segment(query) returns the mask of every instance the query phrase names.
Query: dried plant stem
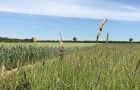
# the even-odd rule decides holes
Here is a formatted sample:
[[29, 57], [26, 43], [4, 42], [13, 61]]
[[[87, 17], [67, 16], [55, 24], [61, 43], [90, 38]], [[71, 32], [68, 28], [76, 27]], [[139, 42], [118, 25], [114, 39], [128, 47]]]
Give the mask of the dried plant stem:
[[64, 48], [62, 39], [61, 32], [60, 34], [60, 40], [59, 45], [60, 43], [59, 50], [59, 55], [61, 60], [63, 60], [64, 54]]
[[137, 63], [136, 67], [136, 71], [140, 66], [140, 59]]
[[96, 46], [98, 41], [100, 35], [102, 31], [102, 27], [103, 27], [105, 23], [108, 19], [104, 19], [100, 25], [97, 35], [96, 40]]

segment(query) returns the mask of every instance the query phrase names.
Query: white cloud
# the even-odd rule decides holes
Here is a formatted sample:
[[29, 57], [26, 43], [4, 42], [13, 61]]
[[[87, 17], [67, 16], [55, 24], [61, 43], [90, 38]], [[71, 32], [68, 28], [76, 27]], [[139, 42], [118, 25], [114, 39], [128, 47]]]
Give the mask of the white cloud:
[[91, 3], [90, 5], [82, 3], [82, 0], [70, 0], [72, 1], [64, 0], [12, 0], [13, 1], [9, 0], [5, 1], [0, 1], [0, 11], [5, 12], [22, 13], [29, 14], [31, 17], [33, 14], [38, 15], [47, 15], [54, 16], [71, 17], [85, 18], [94, 19], [99, 19], [108, 18], [114, 20], [118, 20], [135, 21], [140, 21], [140, 9], [133, 6], [124, 5], [119, 3], [115, 3], [107, 1], [103, 2], [99, 2], [96, 0], [90, 1], [92, 0], [88, 0], [88, 3], [92, 2]]

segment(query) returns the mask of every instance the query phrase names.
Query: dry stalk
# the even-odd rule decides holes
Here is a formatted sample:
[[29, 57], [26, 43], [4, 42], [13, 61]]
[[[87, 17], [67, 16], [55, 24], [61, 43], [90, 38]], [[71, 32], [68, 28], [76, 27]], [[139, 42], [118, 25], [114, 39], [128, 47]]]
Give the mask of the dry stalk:
[[95, 87], [96, 89], [99, 85], [100, 83], [100, 79], [101, 71], [98, 76], [97, 75], [95, 83]]
[[60, 43], [59, 50], [59, 55], [61, 60], [63, 60], [64, 54], [64, 48], [62, 39], [61, 32], [60, 34], [60, 40], [59, 45]]
[[76, 67], [79, 68], [80, 66], [80, 58], [79, 55], [76, 61]]
[[109, 33], [107, 33], [106, 43], [108, 44], [109, 38]]
[[18, 71], [19, 69], [20, 68], [10, 69], [12, 70], [7, 70], [3, 64], [2, 69], [2, 76], [4, 76], [9, 75]]
[[136, 67], [136, 71], [140, 66], [140, 59], [137, 63]]
[[59, 79], [56, 79], [56, 83], [55, 90], [59, 90]]
[[102, 31], [102, 27], [103, 27], [105, 23], [108, 19], [104, 19], [100, 25], [97, 35], [96, 40], [96, 46], [98, 41], [100, 35]]

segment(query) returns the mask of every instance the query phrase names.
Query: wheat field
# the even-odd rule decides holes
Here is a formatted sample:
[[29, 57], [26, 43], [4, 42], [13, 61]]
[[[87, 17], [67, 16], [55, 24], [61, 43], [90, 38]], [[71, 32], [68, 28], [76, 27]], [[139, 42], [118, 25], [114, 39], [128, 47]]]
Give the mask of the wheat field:
[[[4, 75], [0, 77], [0, 90], [19, 90], [21, 89], [17, 89], [21, 84], [21, 88], [23, 88], [23, 86], [30, 86], [30, 89], [26, 89], [29, 90], [83, 90], [140, 90], [140, 70], [139, 66], [138, 61], [140, 58], [140, 45], [131, 43], [132, 44], [122, 44], [124, 43], [118, 44], [108, 44], [108, 46], [105, 44], [100, 44], [96, 45], [92, 43], [68, 43], [64, 44], [65, 49], [64, 58], [65, 59], [61, 60], [60, 59], [58, 55], [58, 50], [59, 44], [57, 43], [38, 43], [37, 45], [33, 44], [6, 44], [4, 43], [0, 45], [0, 50], [1, 50], [0, 54], [1, 68], [4, 64], [6, 68], [10, 68], [10, 71], [16, 69], [18, 70], [8, 73], [8, 69], [4, 71]], [[2, 67], [1, 69], [0, 71], [2, 71]]]

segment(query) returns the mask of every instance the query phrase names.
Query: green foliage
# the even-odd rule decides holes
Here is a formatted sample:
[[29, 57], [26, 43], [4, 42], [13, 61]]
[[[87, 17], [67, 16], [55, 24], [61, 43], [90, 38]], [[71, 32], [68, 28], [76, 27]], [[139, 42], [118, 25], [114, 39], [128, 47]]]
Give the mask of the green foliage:
[[[0, 67], [4, 64], [6, 67], [7, 68], [11, 69], [14, 68], [26, 65], [27, 64], [35, 64], [33, 63], [38, 62], [45, 59], [47, 60], [51, 58], [58, 57], [59, 51], [60, 50], [56, 47], [60, 46], [56, 43], [47, 43], [33, 44], [27, 43], [29, 44], [19, 43], [14, 44], [6, 43], [1, 43], [0, 46]], [[73, 49], [73, 47], [77, 47], [77, 49], [79, 45], [81, 46], [85, 46], [81, 44], [73, 44], [65, 43], [66, 48], [65, 51], [65, 52], [69, 51], [74, 52]], [[92, 45], [90, 44], [84, 44], [87, 45]]]
[[[63, 90], [140, 90], [140, 80], [139, 75], [140, 77], [138, 70], [136, 70], [136, 66], [139, 59], [140, 47], [140, 45], [136, 44], [110, 44], [108, 45], [108, 49], [105, 48], [106, 44], [99, 44], [98, 47], [92, 46], [77, 48], [79, 47], [68, 48], [63, 61], [60, 61], [59, 58], [55, 57], [45, 61], [45, 64], [42, 65], [42, 62], [36, 63], [32, 66], [33, 68], [27, 66], [25, 67], [21, 67], [17, 73], [14, 73], [10, 75], [4, 76], [7, 78], [0, 77], [0, 88], [1, 90], [5, 90], [5, 87], [9, 87], [13, 90], [15, 90], [15, 87], [21, 83], [28, 82], [30, 82], [33, 90], [56, 90], [54, 89]], [[24, 72], [26, 72], [26, 79], [25, 81], [25, 77]]]
[[73, 37], [73, 40], [74, 42], [78, 40], [77, 39], [76, 37]]
[[31, 42], [31, 39], [23, 39], [11, 38], [4, 37], [0, 37], [0, 42]]
[[131, 38], [130, 37], [129, 42], [132, 42], [134, 40]]
[[6, 46], [6, 44], [2, 44], [4, 45], [0, 45], [0, 66], [4, 65], [3, 64], [8, 68], [14, 68], [20, 66], [22, 66], [29, 63], [30, 64], [32, 64], [37, 61], [44, 59], [48, 59], [52, 57], [56, 57], [57, 53], [57, 48], [51, 47], [45, 47], [47, 46], [42, 47], [37, 45], [31, 44], [27, 45], [23, 44], [15, 44], [10, 46]]

